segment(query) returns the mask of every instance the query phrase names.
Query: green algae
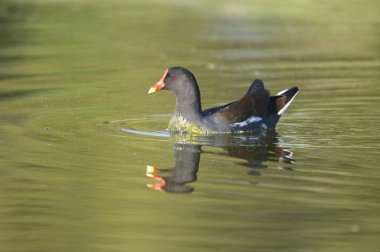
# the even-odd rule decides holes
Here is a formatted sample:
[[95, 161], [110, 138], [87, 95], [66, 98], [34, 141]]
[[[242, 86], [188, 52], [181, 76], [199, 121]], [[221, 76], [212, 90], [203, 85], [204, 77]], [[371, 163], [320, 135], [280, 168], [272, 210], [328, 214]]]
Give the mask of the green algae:
[[180, 116], [179, 117], [175, 116], [174, 118], [173, 116], [169, 123], [168, 129], [170, 132], [183, 133], [195, 135], [201, 135], [208, 134], [217, 133], [219, 132], [201, 129], [198, 125], [190, 123], [184, 118]]

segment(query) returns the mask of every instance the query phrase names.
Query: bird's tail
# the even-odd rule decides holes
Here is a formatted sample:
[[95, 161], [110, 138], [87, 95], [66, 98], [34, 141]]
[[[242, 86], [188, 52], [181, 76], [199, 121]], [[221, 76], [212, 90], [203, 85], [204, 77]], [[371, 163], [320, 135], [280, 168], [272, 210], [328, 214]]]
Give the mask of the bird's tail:
[[283, 115], [286, 110], [289, 106], [297, 94], [298, 93], [298, 89], [297, 87], [293, 87], [286, 90], [284, 90], [278, 93], [274, 96], [271, 96], [270, 101], [270, 114], [276, 114], [279, 116]]
[[274, 96], [270, 96], [270, 100], [268, 112], [269, 116], [267, 118], [267, 124], [269, 128], [274, 128], [281, 116], [282, 116], [293, 100], [298, 92], [298, 88], [297, 87], [293, 87], [286, 90], [284, 90], [278, 93]]

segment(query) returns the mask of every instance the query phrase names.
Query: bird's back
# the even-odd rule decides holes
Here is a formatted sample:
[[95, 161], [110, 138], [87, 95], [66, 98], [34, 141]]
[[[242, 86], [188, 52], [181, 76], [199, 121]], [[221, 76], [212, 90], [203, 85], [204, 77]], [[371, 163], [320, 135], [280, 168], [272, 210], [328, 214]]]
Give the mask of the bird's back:
[[274, 96], [270, 96], [269, 91], [265, 89], [263, 82], [260, 80], [255, 80], [250, 87], [245, 95], [240, 100], [218, 107], [209, 109], [204, 111], [203, 114], [220, 126], [220, 123], [226, 127], [219, 127], [217, 130], [221, 128], [227, 129], [231, 131], [241, 131], [252, 130], [260, 128], [275, 128], [276, 125], [281, 115], [283, 114], [298, 91], [297, 86], [283, 91]]

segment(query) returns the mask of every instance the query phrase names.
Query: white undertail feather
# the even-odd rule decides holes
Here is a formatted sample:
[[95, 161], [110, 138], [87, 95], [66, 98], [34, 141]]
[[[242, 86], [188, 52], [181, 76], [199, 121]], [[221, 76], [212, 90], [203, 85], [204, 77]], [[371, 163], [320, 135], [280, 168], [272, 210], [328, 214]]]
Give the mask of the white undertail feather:
[[279, 96], [283, 94], [284, 93], [290, 89], [285, 89], [287, 90], [283, 90], [277, 93], [276, 96]]
[[[298, 91], [297, 91], [288, 103], [279, 111], [278, 112], [277, 114], [280, 116], [284, 114], [284, 113], [291, 103], [298, 93]], [[288, 91], [289, 89], [281, 91], [280, 92], [276, 94], [278, 95], [281, 95]]]

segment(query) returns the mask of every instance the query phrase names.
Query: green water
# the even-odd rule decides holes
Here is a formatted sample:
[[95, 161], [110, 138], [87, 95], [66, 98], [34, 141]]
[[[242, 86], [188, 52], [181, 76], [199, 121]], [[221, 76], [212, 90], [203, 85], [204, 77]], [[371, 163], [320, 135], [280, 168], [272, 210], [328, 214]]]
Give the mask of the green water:
[[[380, 92], [379, 1], [161, 1], [17, 0], [0, 1], [0, 251], [293, 251], [379, 251], [380, 221], [379, 96]], [[294, 86], [301, 88], [299, 94], [277, 126], [277, 135], [260, 138], [256, 136], [169, 137], [165, 130], [175, 103], [174, 95], [168, 92], [147, 95], [148, 88], [159, 79], [165, 68], [174, 65], [186, 66], [195, 74], [200, 85], [204, 109], [240, 98], [254, 78], [261, 78], [272, 93]], [[147, 164], [162, 170], [157, 173], [146, 175]]]

